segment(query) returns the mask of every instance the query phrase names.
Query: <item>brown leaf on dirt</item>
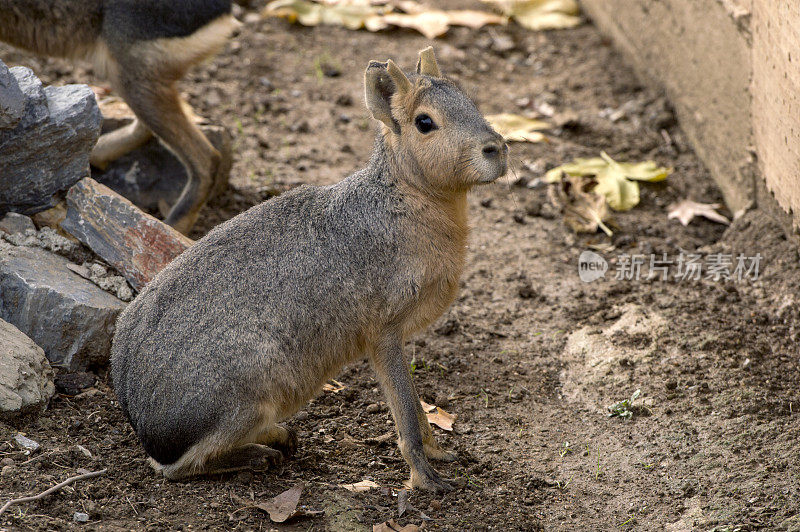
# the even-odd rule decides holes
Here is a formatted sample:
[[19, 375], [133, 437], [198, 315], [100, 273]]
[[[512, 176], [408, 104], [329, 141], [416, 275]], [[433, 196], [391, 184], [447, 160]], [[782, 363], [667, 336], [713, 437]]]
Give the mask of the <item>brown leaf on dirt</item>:
[[332, 379], [327, 383], [322, 386], [322, 390], [325, 392], [337, 393], [346, 388], [346, 385], [334, 379]]
[[300, 483], [295, 486], [283, 492], [266, 502], [257, 504], [256, 507], [268, 513], [271, 520], [277, 523], [282, 523], [288, 520], [297, 517], [321, 515], [323, 511], [316, 510], [296, 509], [303, 489], [303, 484]]
[[538, 130], [548, 129], [552, 126], [546, 122], [510, 113], [500, 113], [502, 114], [488, 115], [485, 118], [489, 123], [506, 141], [529, 142], [534, 143], [546, 140], [546, 136]]
[[692, 219], [697, 216], [701, 216], [716, 222], [728, 225], [730, 222], [726, 217], [715, 211], [723, 206], [720, 204], [708, 204], [695, 202], [689, 199], [685, 199], [681, 201], [670, 205], [668, 213], [668, 219], [676, 218], [686, 227]]
[[426, 403], [425, 401], [420, 400], [421, 405], [426, 414], [429, 423], [433, 424], [447, 431], [453, 431], [453, 424], [457, 416], [449, 413], [440, 407]]
[[551, 200], [562, 209], [565, 223], [576, 232], [595, 233], [598, 228], [611, 237], [613, 233], [604, 223], [608, 218], [610, 213], [605, 197], [594, 192], [595, 183], [591, 178], [567, 175], [563, 177], [555, 189], [555, 193], [551, 196]]
[[363, 480], [357, 483], [347, 484], [342, 484], [341, 487], [349, 491], [358, 493], [359, 492], [364, 492], [374, 488], [379, 488], [379, 485], [373, 481], [369, 480]]
[[574, 27], [581, 23], [579, 6], [576, 0], [481, 0], [493, 6], [505, 15], [513, 19], [523, 27], [536, 31], [554, 29], [562, 29]]
[[378, 524], [373, 525], [373, 532], [417, 532], [421, 530], [421, 527], [411, 524], [406, 525], [402, 526], [392, 519], [388, 521]]
[[432, 412], [437, 409], [436, 405], [432, 405], [422, 400], [420, 400], [421, 405], [424, 411], [424, 412], [428, 413]]

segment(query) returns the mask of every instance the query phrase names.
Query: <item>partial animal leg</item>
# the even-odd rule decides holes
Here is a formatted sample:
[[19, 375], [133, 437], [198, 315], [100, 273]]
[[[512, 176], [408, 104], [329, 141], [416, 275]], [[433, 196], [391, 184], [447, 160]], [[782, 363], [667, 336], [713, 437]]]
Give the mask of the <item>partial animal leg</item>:
[[372, 357], [372, 362], [390, 407], [398, 432], [398, 445], [402, 455], [411, 468], [411, 483], [413, 487], [433, 491], [447, 491], [452, 489], [430, 465], [426, 457], [423, 440], [423, 433], [418, 413], [421, 409], [418, 396], [412, 382], [402, 351], [402, 342], [399, 334], [391, 334], [381, 340]]
[[188, 460], [183, 457], [175, 464], [159, 467], [166, 478], [174, 481], [196, 476], [227, 473], [244, 470], [262, 471], [273, 468], [282, 462], [283, 456], [281, 452], [264, 445], [249, 443], [231, 449], [219, 454], [210, 454], [204, 457], [202, 449], [191, 449], [187, 454], [192, 453], [192, 459]]
[[[127, 71], [122, 70], [112, 81], [114, 88], [125, 100], [142, 123], [165, 143], [183, 164], [189, 177], [179, 198], [164, 221], [182, 233], [188, 233], [196, 221], [200, 210], [208, 199], [212, 191], [220, 164], [221, 156], [199, 129], [185, 114], [182, 101], [173, 81], [166, 82], [151, 78], [147, 79], [135, 78]], [[138, 69], [139, 76], [148, 70]]]
[[153, 134], [139, 119], [135, 119], [132, 123], [102, 135], [93, 149], [90, 156], [90, 162], [94, 167], [104, 170], [108, 164], [143, 145], [152, 138]]
[[417, 417], [422, 435], [423, 447], [425, 454], [428, 458], [441, 461], [452, 462], [456, 460], [457, 456], [454, 452], [444, 450], [436, 440], [426, 414], [422, 408], [421, 404], [417, 402]]
[[262, 444], [278, 450], [286, 457], [291, 457], [296, 451], [298, 444], [296, 433], [292, 430], [276, 423], [259, 435], [256, 440], [256, 443]]

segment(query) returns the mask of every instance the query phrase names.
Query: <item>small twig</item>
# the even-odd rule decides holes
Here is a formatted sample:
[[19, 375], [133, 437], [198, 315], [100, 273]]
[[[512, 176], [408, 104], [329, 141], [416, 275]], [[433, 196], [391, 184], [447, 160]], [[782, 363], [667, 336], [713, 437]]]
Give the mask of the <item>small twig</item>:
[[71, 477], [56, 485], [37, 495], [9, 500], [0, 509], [0, 516], [4, 513], [6, 509], [15, 504], [30, 502], [41, 499], [59, 490], [64, 487], [77, 481], [97, 477], [107, 472], [107, 469], [103, 469], [98, 471], [90, 472]]

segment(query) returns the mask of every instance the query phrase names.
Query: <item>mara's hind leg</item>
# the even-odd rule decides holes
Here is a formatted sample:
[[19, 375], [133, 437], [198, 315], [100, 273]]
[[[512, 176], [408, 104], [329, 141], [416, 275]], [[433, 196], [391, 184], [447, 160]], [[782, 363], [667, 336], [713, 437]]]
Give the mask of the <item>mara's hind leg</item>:
[[132, 123], [110, 132], [103, 134], [98, 140], [90, 155], [90, 163], [97, 168], [103, 170], [113, 161], [138, 148], [144, 144], [152, 138], [153, 134], [139, 119], [135, 119]]
[[282, 425], [275, 424], [257, 436], [256, 442], [280, 451], [286, 458], [291, 457], [296, 451], [298, 444], [298, 440], [296, 434], [293, 430], [287, 428]]
[[165, 477], [171, 480], [179, 480], [197, 476], [227, 473], [245, 470], [258, 471], [265, 471], [278, 465], [283, 461], [283, 453], [268, 446], [254, 443], [247, 443], [227, 450], [220, 453], [215, 449], [203, 457], [203, 449], [192, 449], [176, 463], [164, 466], [154, 463], [154, 467], [162, 472]]
[[274, 449], [271, 445], [281, 445], [286, 446], [296, 442], [294, 434], [281, 426], [275, 425], [272, 409], [261, 408], [257, 405], [241, 405], [239, 412], [228, 419], [197, 443], [188, 449], [175, 463], [166, 465], [152, 464], [169, 479], [179, 479], [202, 475], [222, 473], [241, 470], [264, 470], [281, 462], [284, 456], [279, 450]]
[[160, 138], [182, 163], [186, 169], [188, 178], [179, 198], [164, 221], [182, 233], [188, 233], [194, 224], [202, 207], [208, 199], [216, 182], [221, 160], [220, 154], [184, 112], [184, 107], [173, 80], [166, 81], [148, 77], [148, 73], [144, 68], [136, 72], [122, 71], [111, 81], [115, 88], [123, 97], [142, 124]]

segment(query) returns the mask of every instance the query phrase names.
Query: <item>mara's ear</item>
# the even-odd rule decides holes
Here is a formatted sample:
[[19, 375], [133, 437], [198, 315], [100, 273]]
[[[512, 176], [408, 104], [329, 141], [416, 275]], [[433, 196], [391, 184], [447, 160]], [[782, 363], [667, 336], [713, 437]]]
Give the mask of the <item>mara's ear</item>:
[[433, 47], [429, 47], [419, 52], [419, 58], [416, 67], [416, 73], [437, 78], [442, 77], [442, 75], [435, 57]]
[[399, 133], [400, 129], [399, 125], [392, 115], [391, 108], [391, 98], [396, 92], [402, 94], [412, 89], [408, 79], [391, 60], [386, 62], [370, 61], [365, 73], [365, 98], [367, 107], [375, 119], [379, 120], [389, 127], [394, 133]]

